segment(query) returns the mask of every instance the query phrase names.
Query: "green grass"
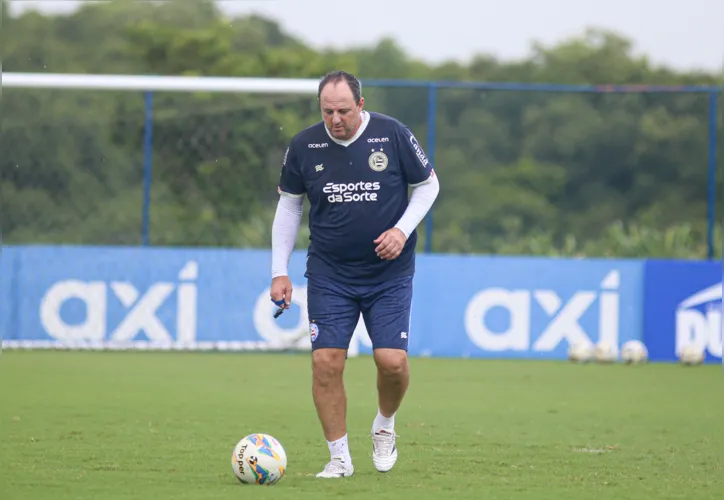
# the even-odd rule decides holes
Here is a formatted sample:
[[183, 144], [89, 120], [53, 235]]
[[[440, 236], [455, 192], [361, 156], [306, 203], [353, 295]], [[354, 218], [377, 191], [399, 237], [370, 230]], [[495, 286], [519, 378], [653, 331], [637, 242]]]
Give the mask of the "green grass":
[[[673, 365], [624, 366], [578, 365], [550, 362], [412, 359], [412, 385], [397, 420], [399, 461], [387, 475], [376, 472], [371, 464], [369, 429], [376, 411], [375, 376], [371, 358], [350, 359], [346, 375], [349, 400], [349, 430], [356, 475], [342, 480], [319, 480], [314, 477], [329, 457], [311, 398], [309, 356], [303, 355], [163, 353], [5, 352], [0, 356], [0, 499], [14, 499], [175, 499], [391, 499], [438, 500], [449, 492], [456, 499], [614, 500], [633, 499], [721, 499], [724, 495], [724, 404], [721, 366], [684, 367]], [[289, 461], [286, 478], [271, 488], [238, 484], [231, 470], [231, 452], [238, 439], [251, 432], [267, 432], [278, 438], [287, 450]]]

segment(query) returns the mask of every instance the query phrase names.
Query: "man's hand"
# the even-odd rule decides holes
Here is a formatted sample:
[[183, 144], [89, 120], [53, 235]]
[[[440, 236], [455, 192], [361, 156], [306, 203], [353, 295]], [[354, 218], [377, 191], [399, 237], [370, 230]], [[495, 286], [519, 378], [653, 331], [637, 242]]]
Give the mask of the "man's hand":
[[377, 246], [375, 250], [379, 257], [384, 260], [393, 260], [399, 256], [403, 249], [407, 239], [403, 232], [397, 228], [391, 228], [380, 235], [374, 242]]
[[270, 295], [272, 300], [276, 302], [284, 300], [284, 308], [288, 310], [291, 304], [292, 292], [292, 285], [288, 276], [279, 276], [272, 279]]

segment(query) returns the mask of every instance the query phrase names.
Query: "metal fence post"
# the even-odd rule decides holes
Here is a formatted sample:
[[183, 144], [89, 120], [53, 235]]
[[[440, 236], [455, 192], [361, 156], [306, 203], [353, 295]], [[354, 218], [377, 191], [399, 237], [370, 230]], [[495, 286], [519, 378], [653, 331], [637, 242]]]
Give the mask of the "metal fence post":
[[714, 233], [716, 221], [715, 216], [716, 192], [716, 169], [717, 135], [718, 108], [717, 93], [713, 92], [709, 94], [709, 173], [708, 206], [708, 231], [707, 235], [708, 257], [710, 260], [714, 258]]
[[[435, 168], [436, 117], [437, 97], [437, 84], [431, 83], [428, 87], [428, 115], [427, 120], [428, 124], [427, 145], [427, 152], [429, 159]], [[433, 209], [431, 208], [426, 217], [426, 224], [425, 253], [432, 253], [433, 229]]]
[[148, 246], [150, 239], [150, 215], [151, 193], [152, 171], [152, 149], [153, 127], [153, 93], [148, 90], [145, 94], [144, 159], [143, 194], [142, 219], [142, 246]]

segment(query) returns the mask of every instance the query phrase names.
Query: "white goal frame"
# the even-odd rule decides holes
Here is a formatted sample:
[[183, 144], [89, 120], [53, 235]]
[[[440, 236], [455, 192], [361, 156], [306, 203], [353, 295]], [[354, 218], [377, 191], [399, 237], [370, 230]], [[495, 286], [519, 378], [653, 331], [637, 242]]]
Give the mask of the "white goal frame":
[[37, 73], [2, 73], [2, 86], [9, 88], [34, 88], [80, 90], [102, 90], [158, 92], [195, 92], [285, 94], [317, 94], [319, 81], [314, 79], [257, 78], [249, 77], [220, 77], [119, 75]]

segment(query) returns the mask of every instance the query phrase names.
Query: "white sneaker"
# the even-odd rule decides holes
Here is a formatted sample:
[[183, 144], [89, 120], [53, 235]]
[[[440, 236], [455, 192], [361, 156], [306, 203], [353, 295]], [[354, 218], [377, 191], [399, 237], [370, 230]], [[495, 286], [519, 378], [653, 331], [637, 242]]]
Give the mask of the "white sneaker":
[[380, 472], [386, 472], [392, 469], [396, 462], [398, 455], [396, 444], [396, 435], [394, 430], [390, 431], [382, 429], [372, 434], [373, 450], [373, 463], [376, 469]]
[[345, 462], [343, 457], [332, 457], [331, 461], [327, 464], [321, 472], [315, 476], [319, 478], [336, 478], [349, 477], [354, 474], [354, 468], [352, 464], [348, 464]]

